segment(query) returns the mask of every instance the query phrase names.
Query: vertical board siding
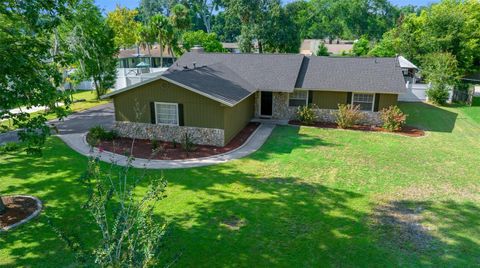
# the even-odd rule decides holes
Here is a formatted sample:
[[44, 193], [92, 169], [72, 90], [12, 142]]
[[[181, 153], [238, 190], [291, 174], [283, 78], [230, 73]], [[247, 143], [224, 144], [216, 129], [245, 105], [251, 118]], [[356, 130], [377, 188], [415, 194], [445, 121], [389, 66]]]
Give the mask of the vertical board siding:
[[224, 105], [218, 102], [170, 83], [163, 80], [158, 80], [153, 82], [123, 93], [117, 95], [113, 97], [115, 109], [115, 117], [117, 121], [125, 121], [145, 123], [151, 123], [150, 102], [163, 102], [178, 103], [183, 105], [184, 121], [185, 126], [224, 129]]
[[321, 91], [309, 91], [314, 94], [313, 95], [313, 104], [315, 104], [318, 108], [323, 109], [338, 109], [338, 105], [341, 104], [346, 104], [347, 102], [347, 97], [348, 93], [346, 92]]
[[239, 133], [249, 122], [254, 116], [255, 106], [255, 94], [253, 94], [247, 98], [240, 103], [233, 107], [225, 107], [224, 127], [225, 139], [225, 145]]
[[378, 111], [380, 111], [385, 108], [387, 108], [390, 106], [392, 106], [397, 105], [398, 101], [398, 94], [377, 94], [381, 96], [380, 97], [378, 109]]

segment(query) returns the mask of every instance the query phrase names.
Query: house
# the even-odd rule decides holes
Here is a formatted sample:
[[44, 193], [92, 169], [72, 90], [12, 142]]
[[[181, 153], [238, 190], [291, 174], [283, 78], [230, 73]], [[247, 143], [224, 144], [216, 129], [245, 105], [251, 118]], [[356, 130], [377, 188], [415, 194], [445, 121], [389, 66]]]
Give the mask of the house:
[[112, 98], [115, 109], [116, 128], [120, 135], [130, 137], [171, 141], [181, 141], [187, 132], [198, 144], [221, 146], [226, 144], [254, 118], [263, 118], [281, 120], [288, 120], [296, 117], [297, 107], [313, 103], [319, 108], [315, 111], [322, 121], [335, 121], [334, 112], [340, 104], [357, 104], [365, 114], [365, 124], [380, 124], [378, 111], [397, 103], [398, 95], [406, 91], [402, 70], [397, 58], [318, 57], [314, 56], [309, 57], [299, 54], [248, 54], [204, 53], [200, 47], [185, 54], [170, 67], [166, 72], [151, 79], [105, 95], [103, 98]]
[[307, 56], [315, 55], [317, 51], [320, 44], [324, 43], [328, 50], [331, 55], [340, 55], [345, 52], [345, 53], [349, 53], [353, 49], [353, 45], [354, 41], [338, 40], [331, 43], [328, 41], [320, 39], [303, 39], [300, 49], [300, 53]]

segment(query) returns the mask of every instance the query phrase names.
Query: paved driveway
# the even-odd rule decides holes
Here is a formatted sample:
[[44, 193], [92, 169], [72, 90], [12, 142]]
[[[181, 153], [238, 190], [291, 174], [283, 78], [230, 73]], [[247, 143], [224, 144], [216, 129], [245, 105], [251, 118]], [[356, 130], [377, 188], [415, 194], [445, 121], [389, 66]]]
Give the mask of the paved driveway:
[[[91, 127], [95, 126], [100, 125], [108, 129], [113, 126], [114, 118], [114, 114], [113, 103], [103, 105], [99, 106], [80, 112], [72, 114], [62, 120], [53, 120], [48, 123], [55, 125], [58, 129], [60, 134], [64, 135], [67, 134], [77, 134], [87, 132]], [[17, 141], [18, 139], [16, 131], [0, 134], [0, 144], [8, 142]]]

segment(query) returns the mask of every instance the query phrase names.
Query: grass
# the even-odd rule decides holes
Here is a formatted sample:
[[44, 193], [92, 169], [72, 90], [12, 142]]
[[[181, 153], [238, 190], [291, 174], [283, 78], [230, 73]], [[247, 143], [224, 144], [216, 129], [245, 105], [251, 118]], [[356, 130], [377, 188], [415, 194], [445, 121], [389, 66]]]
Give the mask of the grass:
[[[425, 266], [474, 267], [480, 264], [480, 153], [480, 123], [470, 116], [471, 108], [440, 108], [424, 104], [402, 104], [401, 108], [409, 115], [408, 123], [428, 130], [426, 137], [413, 138], [390, 134], [309, 128], [277, 127], [265, 145], [250, 157], [220, 165], [200, 168], [162, 171], [168, 182], [167, 196], [156, 211], [159, 218], [168, 222], [169, 230], [165, 242], [162, 258], [169, 260], [178, 253], [182, 254], [176, 265], [180, 267], [243, 266], [317, 267], [321, 266], [364, 267], [421, 267]], [[0, 235], [0, 266], [13, 266], [63, 267], [72, 265], [73, 256], [57, 238], [46, 224], [46, 215], [53, 217], [52, 222], [70, 234], [77, 234], [82, 242], [91, 245], [97, 233], [92, 231], [91, 219], [80, 208], [87, 195], [76, 180], [86, 168], [86, 158], [72, 151], [57, 138], [51, 138], [42, 158], [35, 158], [20, 154], [0, 155], [0, 169], [2, 173], [0, 188], [6, 193], [20, 193], [36, 195], [44, 201], [46, 208], [41, 216], [33, 222], [9, 233]], [[235, 228], [231, 227], [232, 222], [242, 223]]]
[[[78, 102], [70, 104], [70, 112], [78, 112], [89, 109], [93, 107], [108, 103], [108, 100], [97, 100], [95, 91], [78, 91], [72, 94], [73, 100]], [[12, 120], [4, 120], [0, 122], [0, 132], [2, 130], [1, 125], [8, 128], [3, 130], [3, 131], [10, 130], [14, 130], [16, 126], [13, 126]], [[46, 118], [49, 120], [52, 120], [57, 118], [55, 114], [47, 114]], [[45, 112], [43, 111], [36, 112], [30, 114], [33, 116], [35, 116]]]

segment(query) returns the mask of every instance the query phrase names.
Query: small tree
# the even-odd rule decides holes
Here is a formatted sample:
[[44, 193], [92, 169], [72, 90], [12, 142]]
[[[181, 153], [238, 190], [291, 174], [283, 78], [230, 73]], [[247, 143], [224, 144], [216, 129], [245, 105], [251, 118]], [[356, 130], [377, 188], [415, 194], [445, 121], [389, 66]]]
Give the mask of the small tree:
[[[101, 235], [101, 239], [93, 250], [80, 242], [77, 235], [69, 235], [50, 222], [51, 226], [57, 234], [75, 254], [77, 263], [83, 267], [99, 266], [104, 267], [154, 267], [159, 266], [158, 257], [162, 243], [162, 239], [165, 233], [165, 224], [154, 217], [154, 210], [156, 206], [165, 196], [165, 191], [167, 184], [163, 177], [150, 175], [145, 172], [133, 175], [129, 172], [132, 166], [133, 157], [128, 157], [126, 166], [117, 172], [112, 172], [113, 167], [106, 169], [102, 168], [97, 158], [91, 157], [88, 163], [88, 167], [84, 175], [80, 180], [85, 187], [89, 197], [83, 208], [92, 216]], [[137, 196], [138, 191], [135, 187], [145, 180], [149, 182], [144, 196]]]
[[448, 52], [436, 52], [425, 55], [422, 62], [422, 73], [430, 84], [431, 82], [431, 88], [426, 92], [431, 102], [442, 105], [445, 104], [448, 99], [449, 93], [449, 88], [457, 83], [459, 79], [458, 63], [454, 55]]
[[316, 56], [328, 56], [331, 54], [328, 51], [328, 49], [325, 44], [324, 42], [321, 42], [318, 47], [318, 48], [316, 52]]

